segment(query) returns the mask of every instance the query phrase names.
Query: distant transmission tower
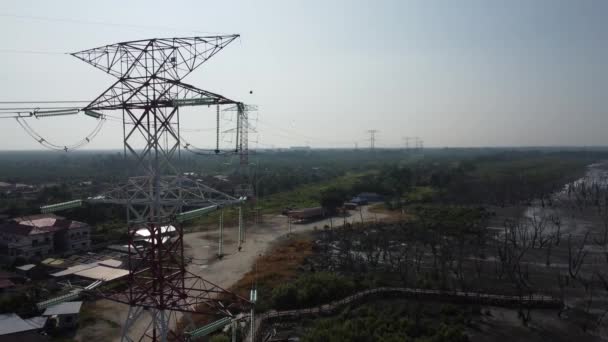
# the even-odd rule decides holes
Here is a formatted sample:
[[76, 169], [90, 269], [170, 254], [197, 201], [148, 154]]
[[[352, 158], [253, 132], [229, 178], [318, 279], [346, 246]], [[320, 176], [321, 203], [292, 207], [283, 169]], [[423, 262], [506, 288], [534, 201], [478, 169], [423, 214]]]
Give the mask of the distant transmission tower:
[[403, 140], [405, 149], [408, 150], [410, 149], [410, 145], [409, 143], [412, 138], [407, 136], [402, 138]]
[[375, 150], [376, 135], [379, 131], [375, 129], [371, 129], [373, 130], [369, 130], [366, 132], [370, 134], [370, 150], [373, 151]]
[[226, 111], [237, 111], [237, 124], [235, 129], [224, 131], [224, 133], [235, 131], [236, 135], [236, 147], [235, 151], [239, 154], [239, 161], [238, 174], [241, 179], [241, 183], [236, 186], [235, 193], [236, 196], [250, 197], [254, 195], [249, 166], [249, 133], [254, 132], [249, 120], [249, 115], [250, 113], [258, 110], [256, 106], [239, 103], [236, 105], [223, 110]]
[[422, 139], [418, 137], [414, 137], [414, 148], [417, 150], [422, 150], [423, 148], [423, 141]]
[[[226, 206], [241, 204], [243, 200], [220, 192], [182, 174], [173, 163], [180, 150], [179, 108], [183, 106], [216, 106], [218, 114], [222, 105], [235, 106], [241, 114], [247, 111], [244, 104], [182, 82], [183, 78], [238, 37], [238, 34], [225, 36], [153, 39], [124, 42], [78, 52], [72, 55], [104, 71], [117, 79], [105, 92], [80, 111], [91, 117], [105, 118], [108, 113], [121, 113], [123, 118], [123, 139], [125, 155], [133, 157], [143, 175], [126, 179], [125, 183], [99, 196], [41, 207], [43, 212], [52, 212], [79, 206], [83, 203], [107, 203], [125, 205], [127, 209], [129, 263], [128, 289], [99, 294], [110, 299], [129, 305], [129, 312], [123, 328], [122, 341], [179, 341], [186, 338], [172, 328], [171, 321], [179, 319], [177, 313], [200, 313], [216, 316], [233, 316], [251, 305], [248, 301], [217, 286], [188, 271], [184, 260], [182, 223]], [[147, 246], [136, 245], [136, 231], [146, 228], [149, 237]], [[137, 321], [148, 318], [145, 332], [131, 331]], [[177, 236], [169, 237], [167, 232], [170, 225], [176, 228]]]

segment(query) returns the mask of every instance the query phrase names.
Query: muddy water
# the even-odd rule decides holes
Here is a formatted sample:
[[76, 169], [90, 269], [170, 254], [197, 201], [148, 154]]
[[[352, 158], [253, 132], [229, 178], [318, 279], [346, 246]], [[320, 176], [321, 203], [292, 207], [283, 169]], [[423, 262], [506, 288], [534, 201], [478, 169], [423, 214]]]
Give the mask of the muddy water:
[[[561, 225], [561, 234], [566, 235], [581, 236], [590, 230], [593, 232], [598, 230], [597, 226], [598, 222], [592, 222], [588, 216], [579, 211], [572, 209], [572, 203], [568, 197], [568, 188], [572, 185], [577, 186], [582, 184], [603, 183], [608, 182], [608, 162], [602, 162], [589, 165], [584, 176], [564, 186], [562, 190], [552, 195], [552, 199], [553, 205], [547, 205], [543, 206], [540, 200], [534, 201], [532, 205], [528, 206], [525, 210], [523, 215], [527, 222], [527, 225], [530, 230], [534, 230], [534, 224], [540, 224], [538, 220], [544, 220], [551, 221], [551, 219], [559, 218]], [[548, 223], [545, 232], [550, 234], [556, 231], [558, 226]]]

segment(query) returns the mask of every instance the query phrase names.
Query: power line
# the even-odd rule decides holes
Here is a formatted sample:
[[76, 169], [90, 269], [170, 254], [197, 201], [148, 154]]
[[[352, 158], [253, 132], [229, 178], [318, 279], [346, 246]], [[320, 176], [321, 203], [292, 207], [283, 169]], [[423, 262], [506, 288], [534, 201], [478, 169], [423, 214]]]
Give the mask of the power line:
[[8, 53], [29, 54], [34, 54], [55, 55], [64, 55], [67, 54], [63, 52], [45, 51], [28, 50], [8, 49], [0, 49], [0, 53]]
[[0, 101], [0, 104], [34, 104], [38, 103], [43, 104], [51, 104], [56, 103], [54, 104], [69, 103], [88, 103], [91, 101], [81, 100], [77, 100], [57, 101], [40, 101], [36, 100], [38, 101]]
[[96, 25], [112, 27], [119, 27], [135, 29], [174, 31], [187, 31], [196, 33], [213, 34], [223, 34], [215, 32], [203, 31], [188, 28], [178, 28], [162, 26], [137, 25], [120, 23], [74, 19], [70, 18], [57, 18], [42, 16], [21, 15], [9, 14], [0, 14], [0, 17], [35, 20], [39, 21], [60, 22], [83, 25]]

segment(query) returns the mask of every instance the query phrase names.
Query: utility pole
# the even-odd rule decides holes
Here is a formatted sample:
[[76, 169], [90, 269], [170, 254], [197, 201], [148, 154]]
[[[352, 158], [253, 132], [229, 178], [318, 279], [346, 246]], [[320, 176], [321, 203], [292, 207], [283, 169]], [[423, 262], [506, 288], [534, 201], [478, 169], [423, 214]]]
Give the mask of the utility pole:
[[370, 134], [370, 151], [374, 151], [375, 149], [376, 135], [379, 131], [375, 129], [371, 129], [366, 132]]

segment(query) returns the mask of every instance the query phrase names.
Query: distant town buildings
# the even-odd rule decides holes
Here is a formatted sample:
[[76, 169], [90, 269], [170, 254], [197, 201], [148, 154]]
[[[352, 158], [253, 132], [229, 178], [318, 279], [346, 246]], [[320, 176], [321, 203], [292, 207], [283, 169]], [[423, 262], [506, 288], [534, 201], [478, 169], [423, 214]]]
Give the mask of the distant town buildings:
[[39, 189], [34, 186], [25, 184], [18, 183], [14, 183], [0, 182], [0, 196], [7, 197], [26, 197], [26, 198], [34, 196], [38, 193]]
[[36, 215], [14, 218], [0, 225], [0, 258], [10, 261], [20, 257], [27, 259], [41, 259], [51, 254], [58, 253], [69, 253], [79, 251], [84, 251], [90, 249], [90, 233], [91, 227], [85, 223], [66, 219], [62, 217], [51, 214]]

